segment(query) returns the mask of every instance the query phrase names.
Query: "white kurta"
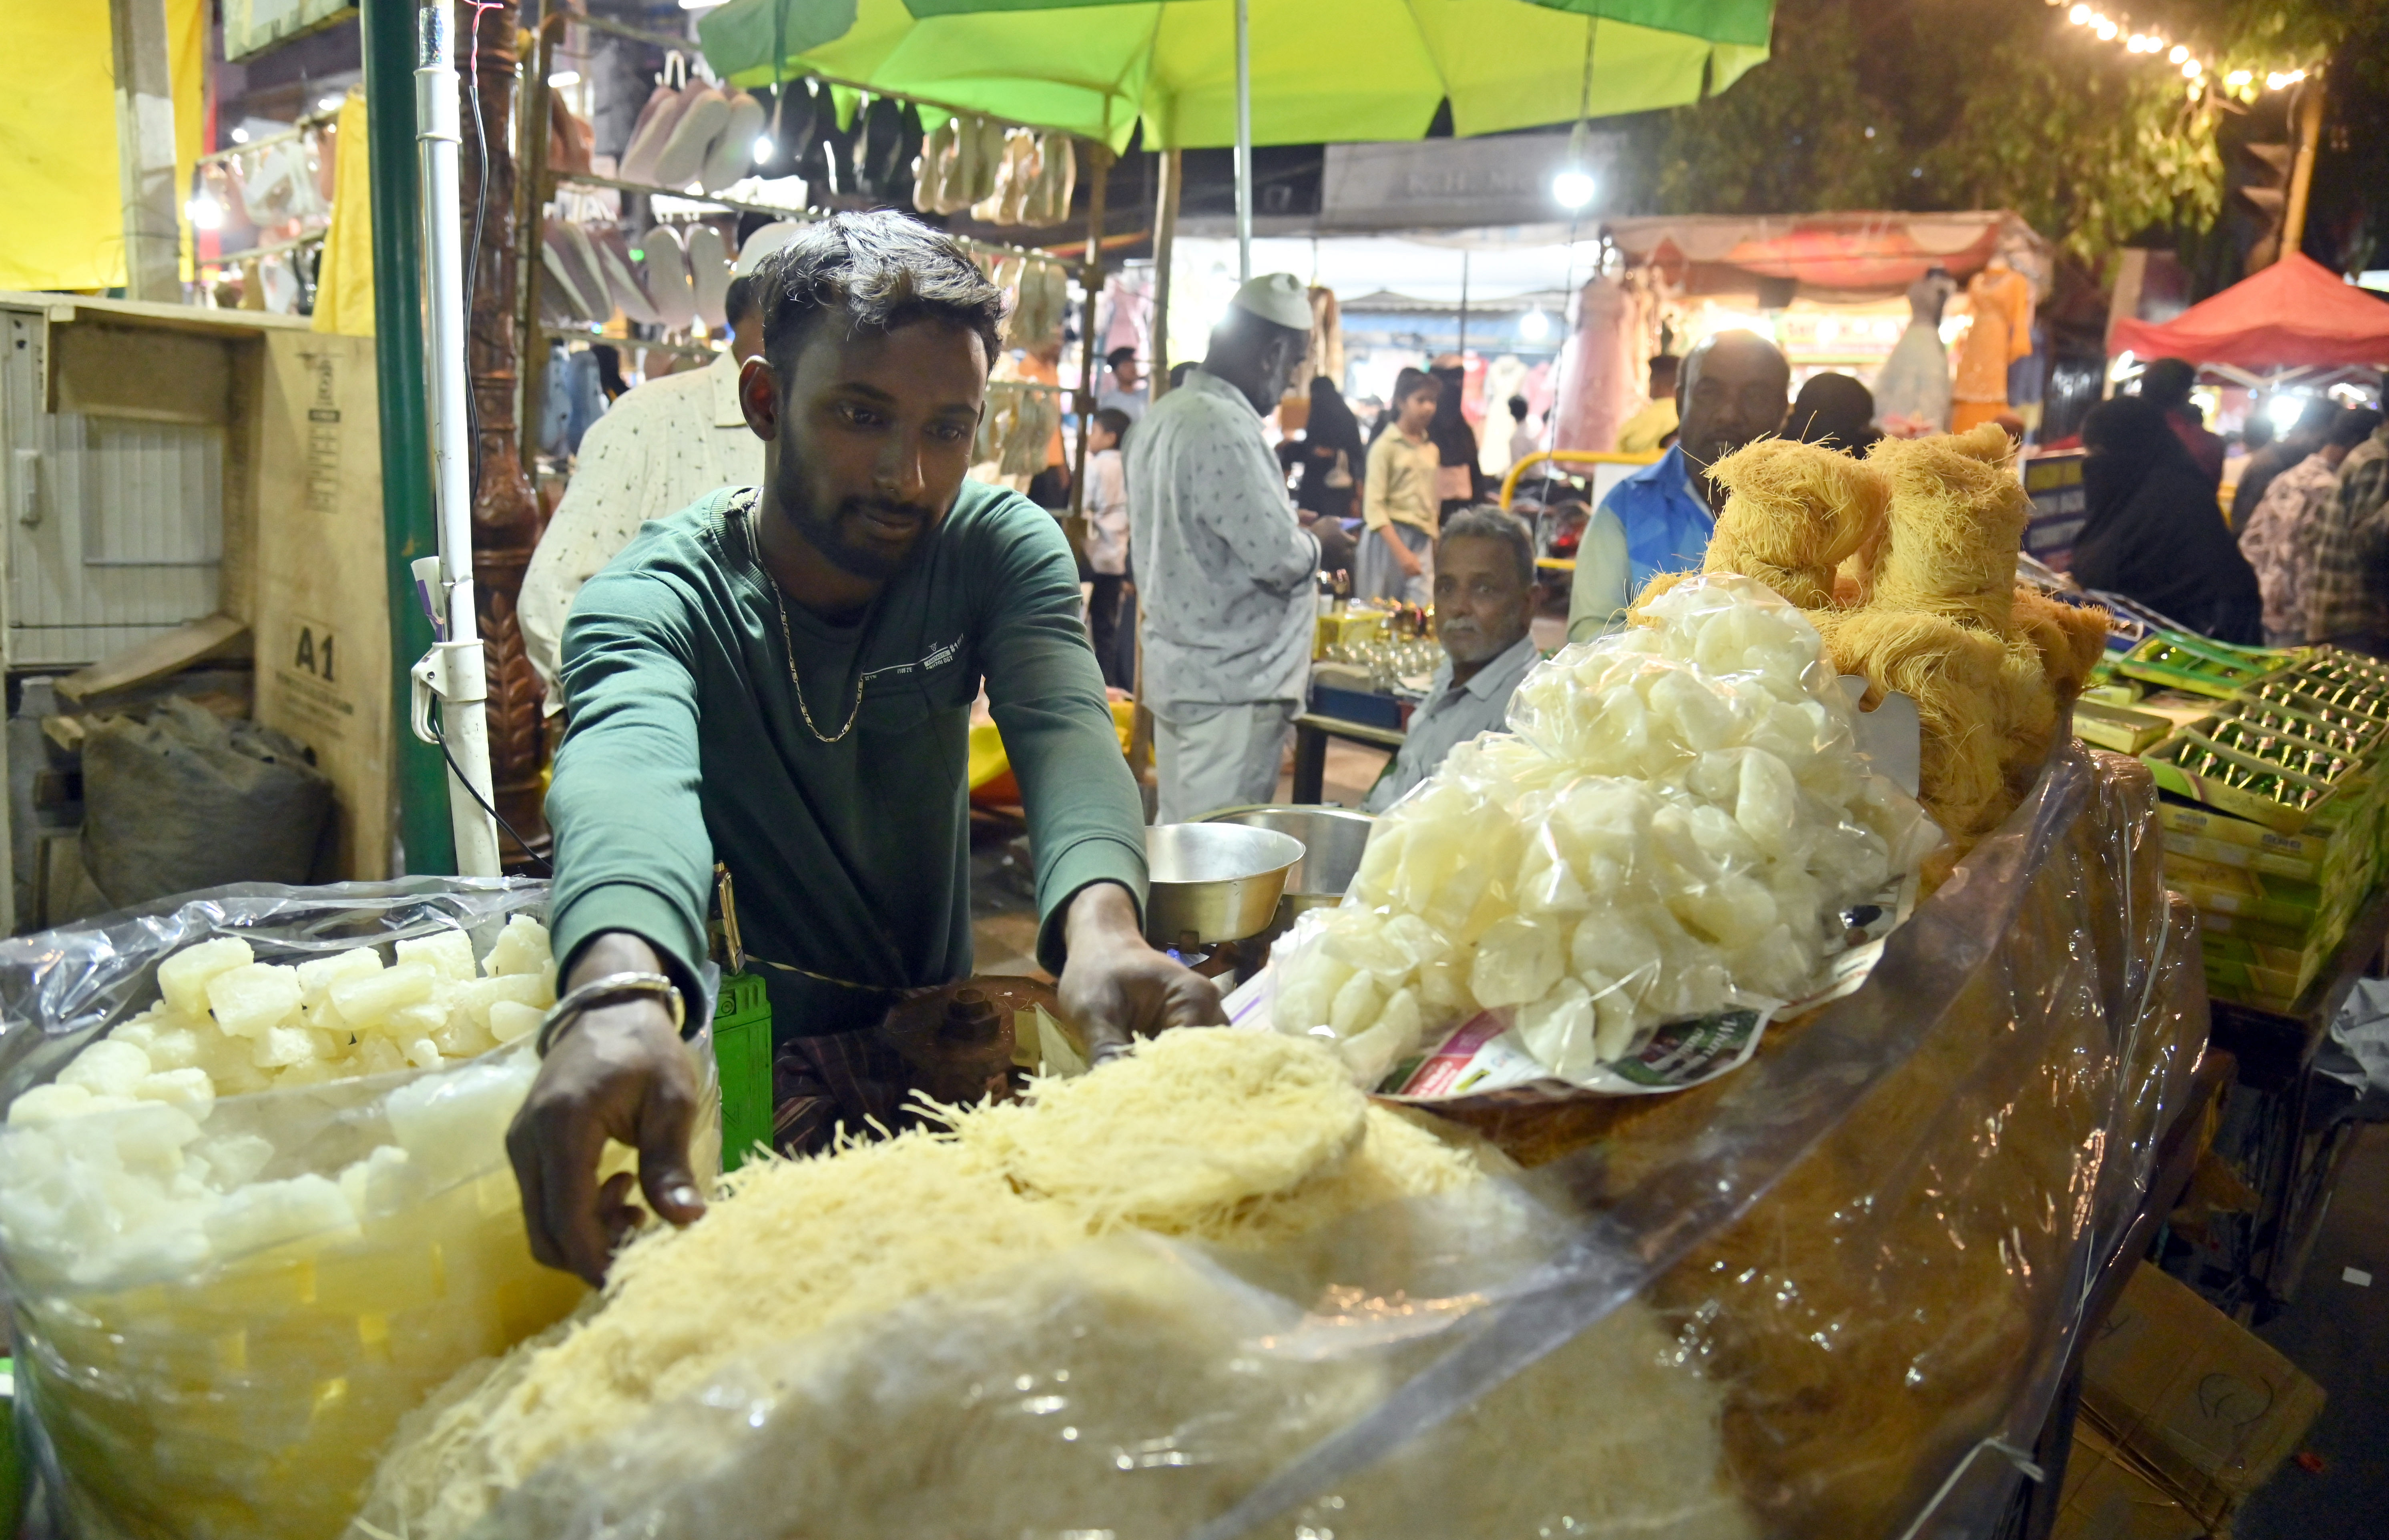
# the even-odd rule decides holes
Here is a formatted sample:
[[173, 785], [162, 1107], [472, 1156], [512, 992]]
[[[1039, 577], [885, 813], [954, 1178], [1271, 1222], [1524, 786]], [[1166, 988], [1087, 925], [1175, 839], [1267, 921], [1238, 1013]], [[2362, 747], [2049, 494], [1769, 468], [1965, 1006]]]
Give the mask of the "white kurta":
[[1207, 706], [1300, 700], [1305, 694], [1315, 627], [1318, 542], [1295, 515], [1279, 463], [1265, 439], [1259, 417], [1239, 389], [1198, 368], [1151, 410], [1126, 446], [1131, 526], [1144, 642], [1143, 689], [1150, 707], [1166, 719], [1177, 706]]
[[581, 586], [612, 560], [645, 522], [675, 513], [719, 487], [758, 485], [763, 477], [764, 445], [747, 426], [737, 399], [740, 362], [726, 349], [708, 367], [651, 381], [626, 392], [585, 434], [567, 491], [534, 553], [522, 586], [518, 614], [528, 654], [546, 690], [547, 710], [560, 710], [562, 695], [556, 680], [561, 636], [569, 609]]

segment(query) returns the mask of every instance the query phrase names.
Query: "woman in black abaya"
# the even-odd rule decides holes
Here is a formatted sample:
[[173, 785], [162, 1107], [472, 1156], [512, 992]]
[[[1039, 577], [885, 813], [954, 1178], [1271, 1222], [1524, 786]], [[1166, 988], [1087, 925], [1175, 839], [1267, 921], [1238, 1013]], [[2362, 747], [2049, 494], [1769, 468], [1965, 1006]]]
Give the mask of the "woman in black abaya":
[[2219, 641], [2255, 645], [2262, 643], [2262, 606], [2257, 580], [2224, 523], [2212, 488], [2169, 426], [2161, 406], [2136, 397], [2121, 397], [2094, 408], [2083, 427], [2086, 521], [2072, 552], [2072, 575], [2082, 586], [2118, 593]]
[[1448, 520], [1454, 513], [1487, 499], [1490, 479], [1480, 471], [1478, 437], [1463, 415], [1462, 405], [1465, 382], [1465, 367], [1455, 355], [1447, 355], [1428, 371], [1445, 387], [1427, 433], [1438, 451], [1441, 474], [1439, 482], [1440, 519]]

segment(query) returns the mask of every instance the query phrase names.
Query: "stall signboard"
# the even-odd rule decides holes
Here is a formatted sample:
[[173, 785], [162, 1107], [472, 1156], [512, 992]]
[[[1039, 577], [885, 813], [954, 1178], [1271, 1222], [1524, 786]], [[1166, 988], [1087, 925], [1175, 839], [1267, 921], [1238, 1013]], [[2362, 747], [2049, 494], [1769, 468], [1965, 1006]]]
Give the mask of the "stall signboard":
[[2085, 521], [2086, 510], [2082, 474], [2086, 454], [2078, 450], [2037, 455], [2023, 463], [2024, 484], [2032, 506], [2023, 541], [2024, 552], [2059, 572], [2069, 569], [2072, 550]]
[[356, 17], [358, 8], [352, 0], [224, 0], [223, 6], [223, 51], [227, 62], [237, 62], [295, 38]]
[[[1570, 134], [1563, 133], [1380, 144], [1332, 144], [1326, 146], [1318, 226], [1324, 232], [1451, 229], [1543, 223], [1561, 214], [1550, 192], [1552, 176], [1574, 162]], [[1584, 148], [1582, 169], [1600, 180], [1624, 159], [1625, 134], [1591, 134]]]
[[1820, 369], [1879, 368], [1887, 359], [1910, 321], [1910, 312], [1904, 300], [1872, 306], [1797, 304], [1775, 316], [1775, 338], [1798, 373]]

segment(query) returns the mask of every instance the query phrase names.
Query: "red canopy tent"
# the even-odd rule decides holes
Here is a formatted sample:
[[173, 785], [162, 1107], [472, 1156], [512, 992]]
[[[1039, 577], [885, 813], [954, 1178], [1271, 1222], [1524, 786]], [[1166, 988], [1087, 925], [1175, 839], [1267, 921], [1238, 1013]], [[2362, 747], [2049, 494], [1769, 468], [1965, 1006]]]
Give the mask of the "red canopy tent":
[[2110, 353], [2130, 352], [2142, 359], [2172, 357], [2197, 363], [2253, 370], [2383, 364], [2389, 362], [2389, 304], [2301, 254], [2293, 254], [2162, 324], [2123, 319], [2112, 328]]

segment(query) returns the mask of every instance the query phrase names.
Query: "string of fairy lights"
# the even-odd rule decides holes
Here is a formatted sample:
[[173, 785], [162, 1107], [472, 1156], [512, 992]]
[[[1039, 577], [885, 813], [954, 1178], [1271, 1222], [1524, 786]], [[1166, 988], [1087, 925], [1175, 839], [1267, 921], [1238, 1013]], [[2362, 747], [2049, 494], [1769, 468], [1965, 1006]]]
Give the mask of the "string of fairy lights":
[[[2218, 74], [2215, 66], [2186, 44], [2170, 40], [2160, 29], [2135, 30], [2129, 24], [2129, 17], [2111, 18], [2087, 3], [2072, 3], [2065, 19], [2106, 42], [2122, 41], [2128, 53], [2162, 56], [2179, 70], [2193, 97], [2213, 87], [2251, 102], [2258, 93], [2258, 76], [2253, 69], [2236, 68]], [[2268, 71], [2262, 78], [2263, 90], [2277, 91], [2300, 83], [2308, 77], [2305, 67]], [[2065, 0], [2046, 0], [2052, 6], [2067, 4]]]

